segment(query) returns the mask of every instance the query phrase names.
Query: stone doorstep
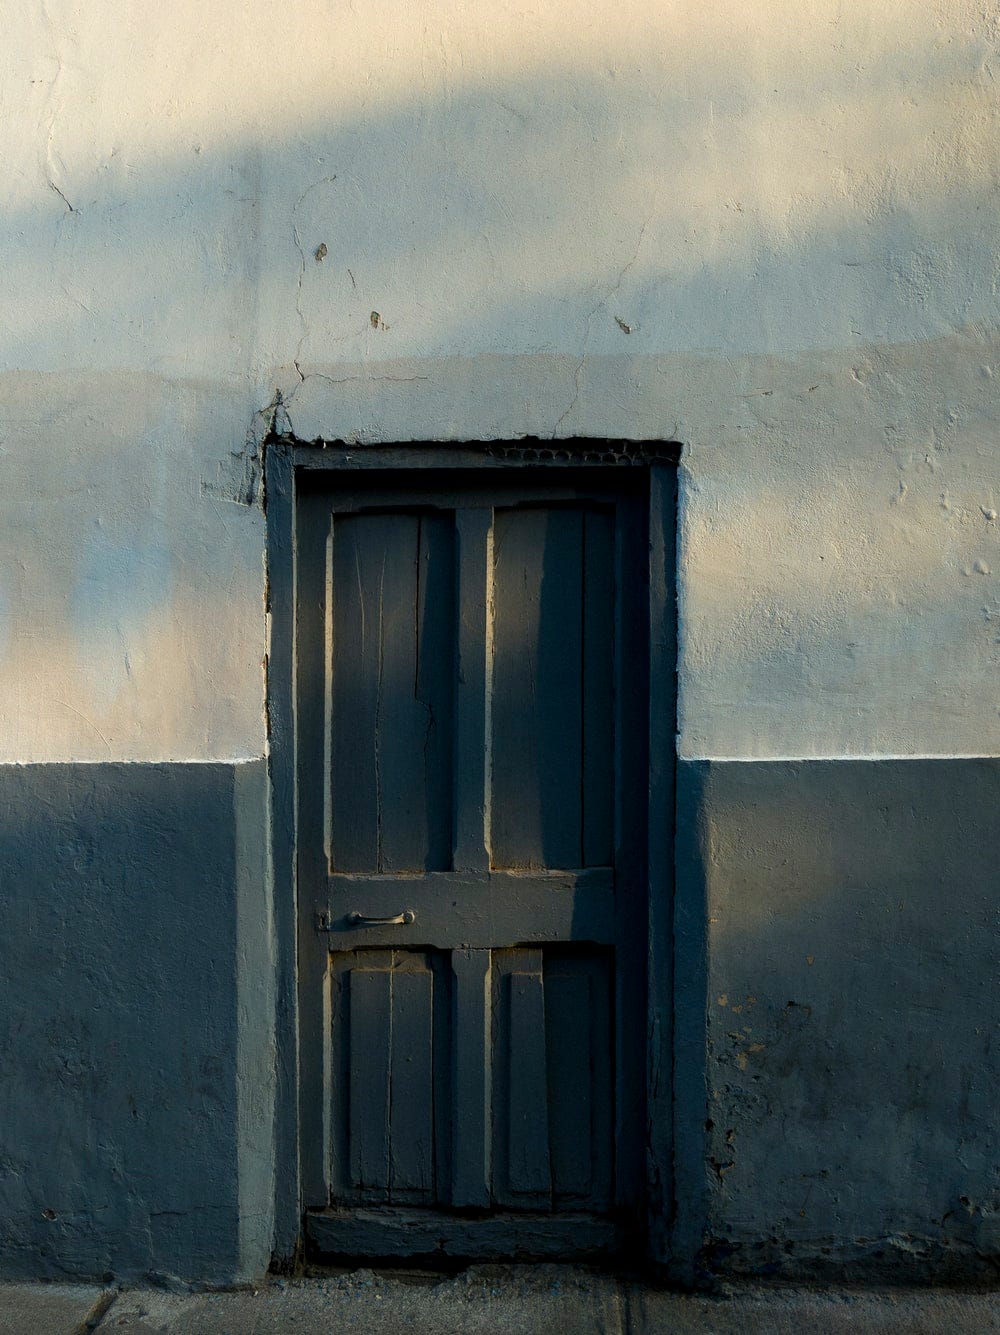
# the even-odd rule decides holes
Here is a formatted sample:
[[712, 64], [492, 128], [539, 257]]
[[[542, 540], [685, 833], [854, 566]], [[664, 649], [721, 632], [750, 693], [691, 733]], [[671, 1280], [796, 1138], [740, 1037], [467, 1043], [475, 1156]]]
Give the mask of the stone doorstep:
[[724, 1293], [711, 1296], [675, 1293], [568, 1266], [477, 1266], [450, 1277], [358, 1271], [312, 1279], [270, 1279], [257, 1288], [212, 1292], [180, 1292], [149, 1288], [112, 1290], [80, 1285], [0, 1285], [0, 1335], [80, 1335], [96, 1329], [104, 1335], [322, 1335], [344, 1331], [371, 1332], [420, 1331], [422, 1335], [488, 1335], [730, 1335], [962, 1335], [1000, 1330], [1000, 1292], [917, 1289], [850, 1289], [732, 1286]]

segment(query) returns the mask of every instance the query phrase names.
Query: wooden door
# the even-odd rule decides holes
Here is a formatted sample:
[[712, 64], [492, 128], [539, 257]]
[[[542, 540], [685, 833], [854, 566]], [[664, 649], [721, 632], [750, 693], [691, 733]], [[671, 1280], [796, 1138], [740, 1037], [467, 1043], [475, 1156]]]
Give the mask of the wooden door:
[[612, 1247], [640, 1205], [644, 1135], [646, 683], [646, 522], [635, 474], [505, 471], [496, 476], [416, 473], [310, 482], [296, 501], [297, 696], [301, 1165], [308, 1234], [323, 1251], [375, 1255], [448, 1251], [458, 1255], [563, 1254]]

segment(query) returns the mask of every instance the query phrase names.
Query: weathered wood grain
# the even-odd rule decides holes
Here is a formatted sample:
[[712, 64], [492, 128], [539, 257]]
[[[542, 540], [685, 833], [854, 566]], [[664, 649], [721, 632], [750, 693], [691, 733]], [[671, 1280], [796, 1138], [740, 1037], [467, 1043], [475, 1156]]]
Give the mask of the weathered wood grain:
[[391, 971], [387, 968], [378, 969], [356, 968], [349, 973], [350, 1003], [350, 1179], [361, 1189], [384, 1197], [388, 1195], [390, 1134], [389, 1117], [391, 1017]]
[[454, 566], [452, 525], [449, 515], [390, 512], [338, 516], [334, 522], [331, 567], [330, 757], [330, 844], [333, 867], [343, 871], [439, 870], [451, 865]]
[[545, 981], [545, 1030], [548, 1079], [548, 1109], [553, 1192], [556, 1197], [586, 1197], [591, 1193], [593, 1179], [592, 1162], [595, 1151], [607, 1153], [607, 1145], [595, 1146], [592, 1109], [595, 1093], [593, 1086], [594, 1042], [590, 981], [588, 977], [549, 973]]
[[488, 781], [491, 743], [490, 705], [492, 660], [488, 612], [492, 577], [492, 510], [463, 508], [456, 512], [458, 576], [458, 600], [455, 771], [455, 821], [453, 867], [457, 870], [486, 870], [490, 864], [490, 797]]
[[407, 969], [396, 967], [392, 975], [392, 1016], [390, 1080], [390, 1193], [393, 1200], [414, 1194], [431, 1202], [434, 1189], [433, 974], [425, 967]]
[[578, 510], [530, 508], [498, 510], [495, 523], [494, 564], [492, 810], [493, 865], [511, 868], [574, 867], [581, 866], [582, 700], [582, 513]]
[[[551, 1197], [551, 1171], [549, 1150], [545, 1015], [541, 952], [534, 951], [537, 967], [529, 972], [520, 969], [509, 974], [507, 980], [509, 1016], [507, 1061], [509, 1065], [509, 1105], [507, 1109], [508, 1185], [511, 1194], [538, 1197]], [[571, 1031], [562, 1037], [571, 1041]]]
[[552, 1257], [578, 1259], [617, 1251], [623, 1238], [616, 1222], [580, 1212], [555, 1215], [495, 1214], [487, 1218], [471, 1219], [438, 1211], [359, 1209], [310, 1212], [306, 1217], [306, 1233], [318, 1251], [334, 1256], [356, 1257], [437, 1256], [469, 1260], [489, 1258], [531, 1259]]
[[[615, 774], [614, 765], [615, 657], [615, 608], [614, 523], [608, 511], [587, 510], [584, 516], [583, 552], [582, 671], [583, 702], [582, 717], [582, 837], [581, 866], [610, 866], [614, 859], [614, 808]], [[630, 690], [627, 661], [623, 665], [623, 690]]]
[[492, 1021], [491, 952], [486, 949], [470, 950], [454, 950], [451, 957], [454, 982], [453, 1003], [453, 1098], [451, 1110], [453, 1167], [451, 1189], [451, 1205], [464, 1207], [487, 1207], [491, 1200], [492, 1157], [491, 1134], [492, 1084]]

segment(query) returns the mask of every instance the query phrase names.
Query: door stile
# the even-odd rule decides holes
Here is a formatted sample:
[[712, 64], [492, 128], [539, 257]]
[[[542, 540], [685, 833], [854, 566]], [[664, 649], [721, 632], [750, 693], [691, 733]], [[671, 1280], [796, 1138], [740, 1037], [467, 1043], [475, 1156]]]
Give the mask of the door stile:
[[501, 1111], [495, 1131], [497, 1161], [494, 1170], [494, 1198], [499, 1206], [516, 1209], [528, 1198], [550, 1211], [553, 1203], [552, 1165], [550, 1139], [551, 1109], [548, 1104], [548, 1058], [545, 1021], [545, 974], [542, 948], [520, 948], [507, 952], [493, 987], [501, 1022], [496, 1025], [495, 1076], [498, 1088], [496, 1106]]
[[458, 659], [456, 675], [456, 732], [454, 778], [455, 822], [453, 871], [488, 871], [490, 867], [490, 745], [491, 723], [492, 630], [490, 610], [493, 560], [493, 508], [461, 508], [455, 511], [458, 619]]
[[[699, 1195], [704, 1165], [702, 1156], [704, 1100], [699, 1101], [698, 1080], [704, 1092], [704, 1054], [695, 1024], [680, 1043], [676, 1030], [675, 1003], [683, 959], [675, 959], [675, 942], [686, 938], [693, 952], [686, 958], [698, 978], [697, 931], [684, 935], [693, 922], [680, 920], [673, 886], [676, 830], [677, 698], [677, 528], [678, 481], [676, 468], [659, 463], [649, 469], [649, 662], [647, 872], [646, 932], [648, 1049], [645, 1059], [647, 1085], [646, 1208], [646, 1254], [656, 1265], [668, 1262], [673, 1239], [700, 1237]], [[692, 1095], [688, 1107], [681, 1102], [680, 1090]]]
[[487, 1208], [492, 1201], [492, 1064], [490, 1059], [492, 1020], [492, 949], [456, 949], [450, 954], [454, 984], [452, 1168], [451, 1203], [453, 1207]]
[[648, 610], [648, 529], [644, 506], [635, 495], [620, 496], [616, 509], [615, 540], [615, 861], [616, 891], [615, 1050], [616, 1054], [615, 1143], [616, 1201], [634, 1206], [643, 1198], [643, 1147], [645, 1134], [645, 1031], [634, 1019], [645, 1014], [646, 978], [646, 891], [644, 847], [647, 805], [646, 783], [647, 763], [645, 718], [648, 680], [646, 643]]
[[[325, 885], [327, 873], [325, 808], [327, 783], [305, 784], [298, 780], [297, 878], [301, 900], [298, 927], [298, 956], [301, 988], [314, 1000], [313, 1005], [299, 1008], [300, 1093], [299, 1104], [301, 1189], [305, 1208], [329, 1203], [331, 1187], [331, 1075], [329, 953], [324, 940], [316, 931], [316, 889]], [[300, 760], [299, 773], [327, 775], [326, 743], [329, 683], [327, 666], [330, 518], [316, 498], [304, 497], [299, 500], [296, 561], [296, 746]]]
[[[490, 765], [492, 653], [491, 592], [493, 573], [493, 507], [459, 508], [455, 511], [458, 608], [458, 659], [456, 677], [456, 750], [454, 770], [455, 829], [453, 871], [490, 871]], [[462, 949], [451, 951], [454, 1029], [451, 1205], [484, 1208], [490, 1204], [492, 1189], [492, 1064], [490, 1060], [492, 1017], [492, 949]]]

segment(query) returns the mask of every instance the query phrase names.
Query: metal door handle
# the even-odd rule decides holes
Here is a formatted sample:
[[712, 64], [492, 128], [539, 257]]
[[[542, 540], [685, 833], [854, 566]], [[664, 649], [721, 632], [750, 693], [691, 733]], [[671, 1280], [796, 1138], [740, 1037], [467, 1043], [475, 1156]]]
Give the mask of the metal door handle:
[[370, 916], [364, 915], [357, 911], [347, 913], [347, 923], [352, 926], [385, 926], [410, 925], [415, 921], [416, 913], [411, 909], [407, 909], [398, 914], [387, 916]]

